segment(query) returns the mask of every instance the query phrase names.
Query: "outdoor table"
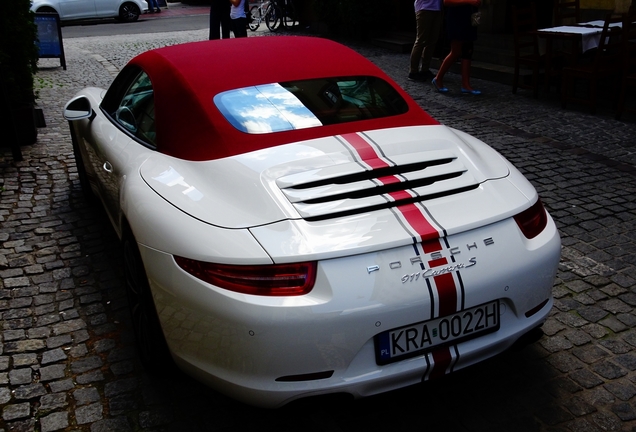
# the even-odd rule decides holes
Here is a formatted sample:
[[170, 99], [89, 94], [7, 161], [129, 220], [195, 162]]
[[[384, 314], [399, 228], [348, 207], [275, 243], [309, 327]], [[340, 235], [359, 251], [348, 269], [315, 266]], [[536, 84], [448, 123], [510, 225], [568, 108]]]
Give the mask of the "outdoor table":
[[[603, 19], [585, 23], [581, 23], [576, 25], [562, 26], [540, 29], [536, 31], [537, 36], [544, 41], [544, 44], [540, 44], [540, 49], [545, 52], [546, 70], [545, 88], [548, 92], [550, 83], [549, 74], [551, 70], [553, 55], [553, 45], [559, 44], [571, 47], [567, 50], [569, 63], [576, 64], [579, 55], [591, 49], [598, 47], [604, 23]], [[618, 23], [611, 26], [622, 26]]]

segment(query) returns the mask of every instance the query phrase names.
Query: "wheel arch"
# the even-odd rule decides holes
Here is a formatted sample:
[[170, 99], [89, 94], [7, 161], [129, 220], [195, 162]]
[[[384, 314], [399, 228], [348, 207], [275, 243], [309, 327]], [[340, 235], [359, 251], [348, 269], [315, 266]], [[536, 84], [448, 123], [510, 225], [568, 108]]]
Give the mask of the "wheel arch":
[[37, 13], [54, 13], [59, 15], [59, 11], [52, 6], [53, 5], [42, 5], [38, 7], [35, 11]]

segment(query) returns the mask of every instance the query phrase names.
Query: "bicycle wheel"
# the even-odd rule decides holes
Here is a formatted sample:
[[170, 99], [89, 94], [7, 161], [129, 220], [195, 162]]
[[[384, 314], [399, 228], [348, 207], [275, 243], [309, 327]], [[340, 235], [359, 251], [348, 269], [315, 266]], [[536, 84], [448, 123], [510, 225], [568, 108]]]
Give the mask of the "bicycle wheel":
[[285, 11], [281, 18], [282, 26], [288, 30], [293, 28], [299, 24], [294, 6], [292, 2], [288, 1], [284, 7]]
[[277, 31], [281, 24], [281, 16], [282, 14], [278, 6], [270, 4], [265, 14], [265, 22], [268, 29], [273, 32]]
[[257, 6], [256, 5], [251, 7], [250, 11], [251, 19], [252, 17], [251, 22], [249, 22], [248, 26], [251, 31], [255, 31], [259, 28], [262, 17], [261, 16], [261, 9]]
[[293, 16], [286, 15], [282, 20], [282, 24], [284, 28], [288, 29], [292, 29], [298, 25], [299, 21]]

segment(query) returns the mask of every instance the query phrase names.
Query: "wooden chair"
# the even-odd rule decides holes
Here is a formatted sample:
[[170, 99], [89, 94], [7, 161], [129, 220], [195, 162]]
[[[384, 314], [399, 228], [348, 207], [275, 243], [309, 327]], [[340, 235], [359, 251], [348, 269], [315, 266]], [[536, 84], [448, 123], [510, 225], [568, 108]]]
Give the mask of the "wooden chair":
[[[515, 95], [518, 88], [529, 89], [533, 90], [534, 97], [538, 98], [540, 68], [544, 65], [544, 58], [539, 51], [538, 37], [536, 33], [537, 27], [537, 20], [535, 3], [531, 3], [528, 7], [522, 7], [512, 6], [512, 13], [515, 57], [514, 58], [514, 73], [512, 91]], [[526, 84], [523, 80], [520, 80], [520, 70], [523, 65], [532, 70], [532, 79], [530, 84]]]
[[[562, 107], [565, 108], [568, 101], [578, 102], [588, 105], [592, 114], [596, 112], [598, 97], [598, 80], [613, 78], [612, 83], [619, 82], [623, 66], [623, 48], [622, 37], [623, 30], [619, 27], [611, 27], [611, 24], [622, 23], [624, 16], [608, 14], [605, 20], [598, 46], [591, 61], [587, 63], [578, 64], [564, 67], [562, 71], [562, 82], [561, 91]], [[575, 85], [580, 80], [587, 81], [587, 98], [578, 96], [575, 91]]]
[[623, 24], [623, 73], [620, 92], [615, 116], [617, 120], [621, 118], [623, 111], [628, 111], [636, 113], [636, 105], [633, 104], [634, 98], [631, 99], [633, 105], [625, 107], [625, 103], [626, 95], [631, 91], [636, 90], [636, 7], [626, 14]]
[[580, 0], [554, 0], [554, 26], [558, 26], [576, 24], [580, 22]]

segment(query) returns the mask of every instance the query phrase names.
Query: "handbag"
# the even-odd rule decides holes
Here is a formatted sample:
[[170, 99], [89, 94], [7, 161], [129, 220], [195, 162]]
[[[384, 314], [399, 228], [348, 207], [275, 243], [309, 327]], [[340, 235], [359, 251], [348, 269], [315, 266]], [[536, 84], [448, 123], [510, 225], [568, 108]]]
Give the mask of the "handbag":
[[481, 18], [481, 14], [479, 11], [471, 14], [471, 23], [473, 27], [476, 27], [480, 25]]

